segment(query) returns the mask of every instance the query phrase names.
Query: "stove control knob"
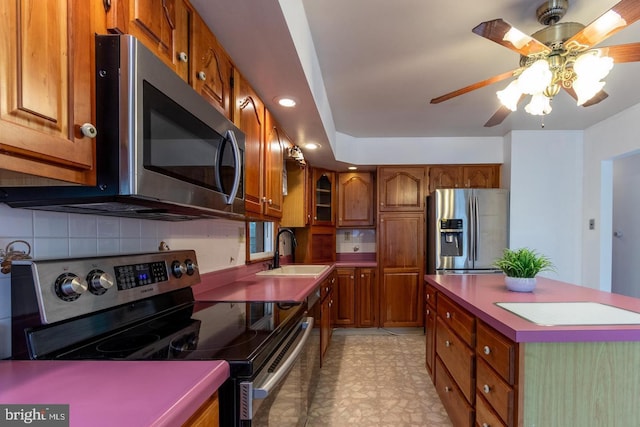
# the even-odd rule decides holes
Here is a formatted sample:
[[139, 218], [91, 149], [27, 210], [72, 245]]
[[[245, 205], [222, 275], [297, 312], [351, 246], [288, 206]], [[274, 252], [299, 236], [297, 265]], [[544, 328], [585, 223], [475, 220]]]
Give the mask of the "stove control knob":
[[104, 294], [107, 290], [113, 286], [114, 282], [112, 276], [105, 272], [101, 270], [96, 269], [91, 271], [87, 276], [87, 281], [90, 292], [96, 295], [100, 295]]
[[57, 278], [54, 286], [57, 296], [66, 301], [72, 301], [76, 299], [87, 290], [88, 287], [86, 281], [82, 278], [72, 273], [65, 273]]
[[180, 277], [187, 272], [187, 268], [185, 264], [178, 261], [173, 261], [171, 267], [172, 274], [177, 278], [181, 278]]
[[191, 259], [187, 259], [185, 260], [186, 270], [186, 274], [190, 276], [193, 275], [198, 267], [197, 266]]

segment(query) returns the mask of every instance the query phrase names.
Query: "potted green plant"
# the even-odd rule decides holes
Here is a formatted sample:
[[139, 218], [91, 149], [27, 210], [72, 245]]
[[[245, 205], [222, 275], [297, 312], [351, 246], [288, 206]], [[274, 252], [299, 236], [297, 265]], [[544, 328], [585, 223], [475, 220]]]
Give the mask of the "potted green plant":
[[536, 275], [543, 271], [553, 271], [555, 267], [550, 259], [546, 256], [538, 253], [534, 250], [528, 248], [510, 249], [504, 249], [503, 256], [495, 261], [494, 265], [506, 274], [505, 283], [509, 290], [523, 292], [530, 292], [535, 289], [536, 281]]

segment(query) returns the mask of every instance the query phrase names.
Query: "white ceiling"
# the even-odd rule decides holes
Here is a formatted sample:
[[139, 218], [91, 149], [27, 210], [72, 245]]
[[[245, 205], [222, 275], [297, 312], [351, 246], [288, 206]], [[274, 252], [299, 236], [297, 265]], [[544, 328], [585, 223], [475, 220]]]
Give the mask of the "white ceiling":
[[[488, 136], [501, 136], [513, 130], [547, 129], [554, 130], [581, 130], [640, 102], [639, 63], [617, 64], [606, 79], [607, 99], [590, 107], [578, 107], [570, 96], [561, 91], [552, 102], [553, 111], [542, 119], [525, 113], [522, 108], [508, 116], [501, 125], [490, 128], [482, 126], [500, 106], [494, 92], [505, 87], [510, 80], [503, 81], [438, 104], [429, 104], [430, 99], [518, 67], [519, 54], [472, 33], [471, 29], [481, 22], [501, 18], [529, 35], [542, 28], [536, 18], [536, 9], [545, 0], [458, 0], [191, 0], [236, 64], [283, 126], [291, 138], [301, 145], [305, 141], [319, 141], [323, 146], [318, 154], [305, 151], [305, 156], [313, 165], [343, 169], [346, 165], [336, 161], [328, 147], [336, 131], [357, 138]], [[281, 4], [301, 1], [304, 7], [329, 105], [313, 101], [318, 88], [310, 88], [308, 81], [317, 82], [317, 78], [305, 75], [298, 53], [284, 17]], [[578, 22], [586, 25], [611, 8], [618, 0], [569, 0], [569, 10], [561, 22]], [[640, 23], [634, 23], [600, 44], [606, 46], [640, 41]], [[300, 105], [293, 111], [275, 105], [272, 98], [284, 94], [296, 96]], [[333, 123], [321, 114], [328, 109]]]

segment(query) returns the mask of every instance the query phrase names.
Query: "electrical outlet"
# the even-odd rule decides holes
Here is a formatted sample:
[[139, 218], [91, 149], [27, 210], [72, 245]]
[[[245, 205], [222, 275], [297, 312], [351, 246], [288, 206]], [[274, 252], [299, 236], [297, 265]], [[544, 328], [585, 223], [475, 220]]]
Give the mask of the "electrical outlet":
[[595, 230], [595, 219], [589, 219], [589, 230]]
[[344, 236], [344, 241], [347, 242], [351, 241], [352, 237], [351, 231], [345, 231]]
[[244, 227], [238, 227], [238, 241], [241, 243], [245, 242], [244, 241], [245, 235], [245, 231]]

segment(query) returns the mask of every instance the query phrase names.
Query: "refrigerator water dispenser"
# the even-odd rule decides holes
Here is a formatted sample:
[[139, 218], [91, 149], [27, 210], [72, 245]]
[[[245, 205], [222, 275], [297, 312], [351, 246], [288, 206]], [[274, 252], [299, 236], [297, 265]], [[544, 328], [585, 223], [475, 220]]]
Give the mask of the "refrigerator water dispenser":
[[440, 222], [440, 242], [441, 256], [463, 256], [463, 223], [462, 219], [442, 219]]

